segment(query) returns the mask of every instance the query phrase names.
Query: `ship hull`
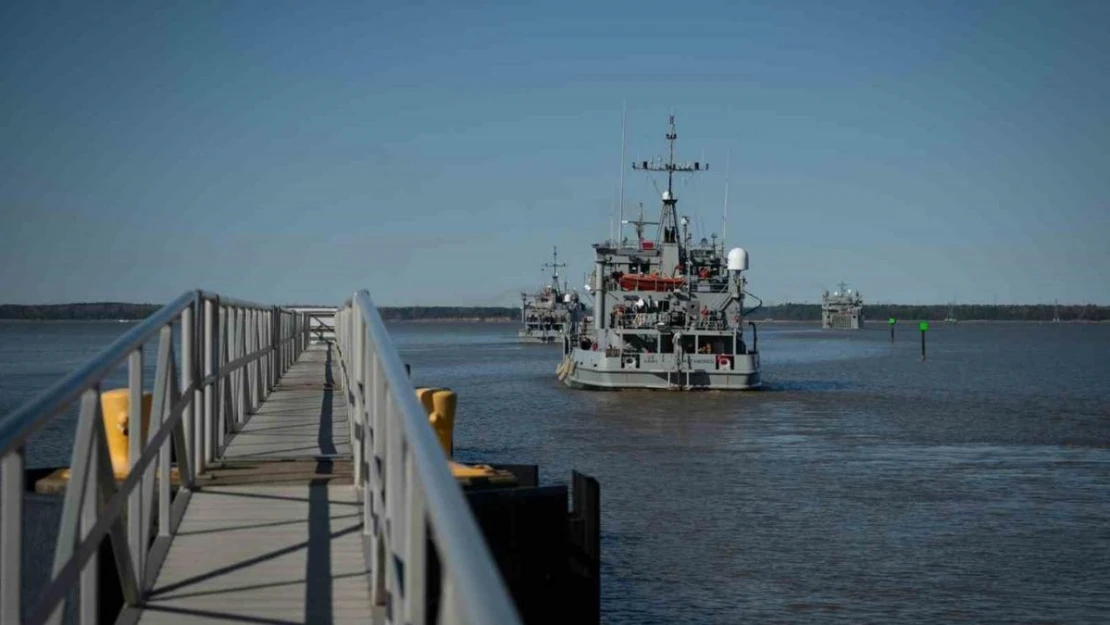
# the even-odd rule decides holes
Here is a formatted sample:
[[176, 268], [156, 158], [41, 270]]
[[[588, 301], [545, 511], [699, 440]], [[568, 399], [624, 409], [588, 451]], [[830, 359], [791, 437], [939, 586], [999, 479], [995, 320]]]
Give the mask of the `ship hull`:
[[863, 328], [864, 322], [863, 317], [836, 317], [830, 318], [826, 316], [823, 319], [822, 328], [836, 330], [859, 330]]
[[625, 360], [618, 356], [607, 356], [602, 352], [575, 348], [560, 365], [556, 373], [564, 384], [573, 389], [596, 390], [647, 389], [662, 390], [717, 390], [726, 391], [759, 390], [762, 386], [759, 353], [751, 353], [728, 356], [729, 362], [722, 364], [715, 355], [691, 354], [682, 356], [682, 366], [678, 367], [674, 354], [654, 354], [626, 355]]
[[550, 332], [546, 334], [534, 333], [527, 333], [522, 331], [517, 334], [517, 341], [522, 344], [545, 345], [550, 345], [561, 344], [560, 334], [554, 332]]

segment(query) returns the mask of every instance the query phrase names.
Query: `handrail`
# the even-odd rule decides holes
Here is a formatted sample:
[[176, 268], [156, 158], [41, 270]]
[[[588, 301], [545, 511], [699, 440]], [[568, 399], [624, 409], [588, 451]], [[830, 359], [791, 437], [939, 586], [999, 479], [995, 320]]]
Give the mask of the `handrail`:
[[[371, 546], [375, 601], [384, 602], [387, 593], [393, 596], [394, 621], [422, 624], [428, 617], [424, 612], [428, 597], [425, 566], [425, 538], [429, 529], [441, 563], [440, 622], [509, 625], [522, 622], [461, 490], [449, 469], [446, 457], [429, 424], [390, 335], [368, 292], [360, 290], [339, 309], [335, 326], [344, 383], [351, 410], [356, 484], [362, 493], [365, 518], [364, 529]], [[395, 559], [405, 563], [402, 580], [397, 578], [397, 568], [391, 564]]]
[[5, 455], [22, 444], [41, 427], [76, 400], [95, 381], [102, 379], [130, 353], [154, 337], [158, 329], [177, 318], [183, 310], [195, 301], [196, 293], [186, 292], [138, 324], [80, 367], [40, 393], [34, 398], [0, 420], [0, 455]]
[[[308, 317], [293, 311], [236, 300], [199, 290], [184, 293], [121, 336], [93, 358], [0, 421], [0, 622], [59, 623], [64, 603], [76, 584], [80, 587], [78, 613], [80, 622], [96, 622], [99, 601], [97, 553], [101, 541], [109, 535], [125, 605], [136, 607], [151, 588], [187, 505], [196, 474], [221, 455], [226, 439], [260, 403], [308, 344]], [[22, 510], [26, 441], [78, 400], [80, 407], [51, 578], [29, 618], [25, 620], [22, 602]], [[112, 471], [101, 409], [102, 382], [126, 359], [128, 365], [129, 422], [141, 423], [144, 388], [143, 360], [146, 342], [159, 340], [147, 437], [129, 436], [129, 473], [118, 486]], [[177, 470], [180, 486], [172, 492], [172, 467]], [[180, 346], [175, 346], [173, 328], [180, 328]]]

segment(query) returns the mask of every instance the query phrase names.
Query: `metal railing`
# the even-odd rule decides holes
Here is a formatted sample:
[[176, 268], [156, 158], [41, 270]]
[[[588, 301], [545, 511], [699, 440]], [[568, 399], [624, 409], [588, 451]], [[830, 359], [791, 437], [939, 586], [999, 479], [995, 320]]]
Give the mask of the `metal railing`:
[[334, 307], [318, 307], [291, 307], [290, 310], [300, 313], [308, 317], [308, 324], [312, 339], [319, 342], [330, 341], [334, 341], [335, 337], [335, 314], [337, 309]]
[[[390, 622], [424, 624], [433, 617], [426, 613], [429, 603], [438, 604], [438, 624], [462, 624], [514, 625], [521, 621], [463, 493], [453, 477], [445, 455], [433, 431], [380, 314], [366, 291], [359, 291], [336, 314], [336, 332], [342, 375], [354, 431], [353, 444], [355, 480], [363, 501], [364, 533], [369, 548], [373, 599], [376, 605], [390, 604]], [[426, 549], [428, 536], [441, 562], [438, 595], [430, 596]]]
[[[138, 606], [152, 587], [189, 500], [195, 476], [220, 457], [230, 437], [274, 387], [280, 377], [308, 345], [308, 318], [301, 313], [224, 298], [203, 291], [188, 291], [140, 323], [85, 364], [0, 421], [0, 620], [4, 623], [59, 623], [67, 600], [76, 585], [78, 622], [96, 623], [98, 611], [98, 548], [107, 535], [110, 541], [125, 605]], [[22, 601], [23, 490], [27, 440], [75, 404], [80, 407], [51, 578], [26, 616]], [[130, 433], [141, 433], [144, 387], [144, 344], [158, 340], [148, 436], [129, 436], [129, 474], [119, 484], [113, 474], [101, 408], [102, 383], [126, 361], [128, 376]], [[172, 469], [176, 469], [178, 486], [172, 489]], [[174, 328], [179, 332], [180, 348], [175, 347]]]

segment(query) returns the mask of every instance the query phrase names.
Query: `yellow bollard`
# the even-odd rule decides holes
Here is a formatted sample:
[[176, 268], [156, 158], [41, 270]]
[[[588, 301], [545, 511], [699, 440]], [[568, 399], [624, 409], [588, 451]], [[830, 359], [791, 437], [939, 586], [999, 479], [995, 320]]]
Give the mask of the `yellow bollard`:
[[[101, 406], [113, 471], [117, 479], [124, 479], [129, 474], [129, 407], [130, 391], [124, 388], [111, 390], [101, 393]], [[142, 440], [145, 444], [149, 430], [149, 425], [152, 401], [152, 393], [144, 392], [142, 400]]]
[[422, 387], [416, 389], [416, 394], [429, 418], [430, 423], [439, 440], [440, 444], [449, 459], [453, 454], [453, 428], [457, 403], [457, 397], [455, 392], [448, 389]]
[[457, 402], [457, 394], [449, 389], [431, 387], [415, 388], [416, 395], [428, 416], [429, 422], [449, 460], [449, 465], [452, 474], [462, 486], [469, 487], [481, 484], [492, 486], [511, 486], [517, 484], [517, 478], [509, 471], [495, 469], [488, 465], [464, 465], [450, 460], [453, 453], [453, 431]]

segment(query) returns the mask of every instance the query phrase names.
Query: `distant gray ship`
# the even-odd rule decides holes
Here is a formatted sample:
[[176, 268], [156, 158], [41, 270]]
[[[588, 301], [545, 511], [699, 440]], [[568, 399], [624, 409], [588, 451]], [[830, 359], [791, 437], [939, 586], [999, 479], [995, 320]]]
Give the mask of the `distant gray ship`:
[[822, 329], [861, 329], [864, 324], [863, 301], [861, 294], [845, 288], [847, 284], [840, 282], [838, 290], [831, 294], [825, 290], [822, 299]]
[[[667, 185], [658, 222], [635, 221], [636, 241], [622, 239], [595, 244], [595, 270], [585, 288], [594, 298], [593, 318], [564, 336], [564, 358], [556, 373], [571, 388], [598, 389], [741, 390], [761, 387], [757, 329], [751, 324], [751, 342], [744, 335], [743, 317], [756, 309], [745, 311], [742, 305], [747, 294], [744, 273], [748, 268], [748, 252], [738, 247], [725, 252], [723, 242], [703, 240], [693, 244], [686, 217], [678, 218], [673, 181], [675, 172], [700, 172], [708, 169], [703, 163], [675, 164], [674, 144], [677, 137], [672, 114], [667, 137], [671, 151], [667, 161], [634, 163], [633, 169], [667, 173]], [[658, 226], [654, 241], [644, 238], [644, 225]]]
[[553, 272], [550, 282], [536, 293], [521, 293], [522, 307], [521, 319], [522, 327], [518, 332], [518, 341], [523, 343], [544, 344], [556, 344], [564, 333], [569, 330], [567, 326], [569, 320], [568, 307], [578, 307], [578, 294], [569, 292], [565, 284], [560, 286], [558, 268], [567, 266], [558, 262], [557, 248], [553, 248], [553, 262], [543, 266], [552, 268]]

